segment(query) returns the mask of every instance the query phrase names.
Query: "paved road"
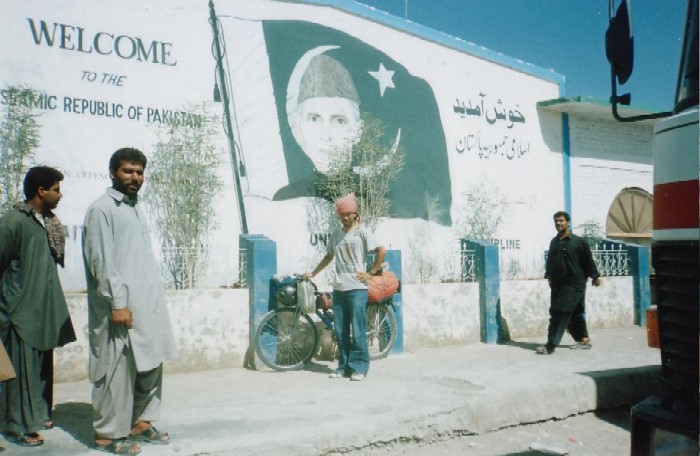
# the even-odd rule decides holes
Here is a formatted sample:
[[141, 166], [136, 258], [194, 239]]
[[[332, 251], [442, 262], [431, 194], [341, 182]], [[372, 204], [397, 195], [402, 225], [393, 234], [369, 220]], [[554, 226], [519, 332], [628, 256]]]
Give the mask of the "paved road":
[[544, 454], [567, 454], [571, 456], [622, 456], [630, 454], [629, 408], [620, 408], [611, 410], [581, 414], [561, 420], [554, 420], [508, 428], [484, 434], [459, 437], [445, 441], [427, 442], [416, 445], [395, 445], [352, 456], [447, 456], [458, 455], [481, 456], [502, 456], [507, 455], [530, 456], [540, 456]]
[[[581, 414], [559, 420], [554, 420], [519, 426], [506, 428], [484, 434], [463, 436], [441, 441], [395, 443], [382, 447], [377, 447], [351, 454], [354, 456], [449, 456], [458, 455], [481, 456], [538, 456], [556, 454], [572, 456], [624, 456], [630, 454], [630, 418], [629, 407]], [[697, 442], [680, 435], [657, 431], [655, 441], [656, 456], [697, 456], [698, 452]]]

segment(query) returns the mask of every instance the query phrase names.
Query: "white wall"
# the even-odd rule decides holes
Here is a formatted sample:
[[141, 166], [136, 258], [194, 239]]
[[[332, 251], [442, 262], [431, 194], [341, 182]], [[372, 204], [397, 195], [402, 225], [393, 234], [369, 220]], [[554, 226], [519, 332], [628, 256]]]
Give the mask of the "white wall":
[[[167, 300], [180, 357], [165, 366], [167, 372], [185, 372], [233, 367], [244, 367], [249, 346], [249, 298], [247, 289], [219, 289], [213, 290], [172, 291], [167, 293]], [[479, 289], [476, 283], [402, 285], [404, 340], [405, 351], [411, 352], [422, 348], [476, 343], [480, 342], [479, 301]], [[548, 320], [549, 290], [545, 280], [501, 281], [501, 311], [511, 338], [515, 341], [524, 338], [540, 337], [545, 341]], [[604, 278], [600, 288], [588, 287], [586, 301], [588, 326], [595, 340], [595, 329], [633, 326], [632, 277]], [[55, 377], [58, 382], [79, 380], [87, 377], [88, 339], [86, 294], [70, 293], [66, 296], [78, 341], [55, 350]], [[565, 337], [563, 344], [569, 343]]]
[[[399, 20], [387, 27], [368, 7], [365, 16], [332, 7], [290, 2], [228, 0], [215, 4], [226, 33], [224, 39], [243, 38], [227, 42], [227, 64], [236, 105], [235, 138], [241, 140], [250, 174], [244, 181], [244, 198], [251, 233], [267, 235], [278, 243], [280, 273], [307, 271], [323, 252], [323, 246], [311, 246], [305, 198], [279, 202], [254, 193], [255, 157], [267, 152], [280, 155], [280, 120], [265, 85], [248, 86], [252, 69], [264, 81], [271, 76], [265, 72], [266, 50], [257, 46], [261, 35], [240, 23], [258, 25], [264, 20], [295, 20], [324, 25], [356, 38], [402, 65], [412, 77], [422, 79], [430, 86], [447, 147], [452, 200], [451, 215], [455, 221], [470, 204], [464, 193], [473, 185], [489, 184], [504, 194], [505, 217], [495, 237], [506, 244], [519, 246], [508, 254], [536, 272], [550, 229], [550, 213], [561, 207], [562, 193], [560, 142], [550, 140], [560, 128], [559, 118], [537, 112], [536, 102], [559, 96], [560, 75]], [[68, 229], [66, 269], [59, 271], [65, 290], [83, 291], [85, 284], [80, 248], [80, 231], [87, 206], [110, 185], [107, 169], [109, 155], [122, 146], [140, 147], [150, 158], [158, 138], [156, 129], [165, 123], [154, 114], [174, 111], [213, 100], [215, 61], [211, 54], [212, 34], [207, 3], [182, 0], [70, 2], [21, 1], [2, 0], [3, 26], [0, 30], [0, 89], [10, 85], [31, 87], [56, 102], [39, 109], [40, 143], [34, 162], [61, 168], [67, 177], [61, 186], [65, 196], [56, 212]], [[222, 128], [215, 139], [225, 161], [218, 173], [225, 180], [222, 192], [212, 197], [219, 225], [209, 233], [210, 262], [202, 287], [229, 285], [238, 280], [238, 236], [241, 231], [227, 142]], [[406, 252], [408, 277], [411, 269], [411, 250], [432, 254], [438, 270], [433, 280], [441, 280], [456, 236], [455, 228], [417, 219], [387, 219], [381, 222], [377, 233], [383, 243]], [[113, 38], [122, 37], [126, 46], [138, 39], [146, 45], [166, 42], [169, 54], [156, 63], [117, 56]], [[75, 113], [75, 104], [85, 100], [104, 104], [108, 110], [121, 106], [121, 115]], [[279, 180], [282, 167], [260, 171], [261, 182]], [[424, 194], [415, 194], [415, 205], [424, 205]], [[222, 106], [214, 103], [211, 111], [221, 115]], [[99, 53], [95, 47], [95, 37], [103, 48]], [[473, 114], [464, 113], [467, 106], [474, 108]], [[43, 20], [48, 34], [40, 33]], [[161, 244], [154, 234], [154, 246]]]
[[569, 115], [570, 133], [571, 163], [572, 221], [574, 227], [593, 219], [605, 230], [608, 211], [614, 199], [621, 190], [627, 187], [639, 187], [653, 195], [653, 126], [642, 124], [626, 124], [618, 122], [611, 117], [597, 118]]

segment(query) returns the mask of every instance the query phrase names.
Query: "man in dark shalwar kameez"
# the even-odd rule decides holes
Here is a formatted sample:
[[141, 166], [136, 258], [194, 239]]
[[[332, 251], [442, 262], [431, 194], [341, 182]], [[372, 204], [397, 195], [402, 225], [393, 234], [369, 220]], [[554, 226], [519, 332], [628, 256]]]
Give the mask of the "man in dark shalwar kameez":
[[560, 343], [564, 333], [567, 329], [576, 342], [570, 349], [588, 349], [592, 347], [588, 333], [585, 318], [585, 295], [587, 278], [591, 277], [593, 286], [600, 286], [600, 276], [587, 241], [571, 232], [569, 227], [570, 217], [568, 213], [560, 211], [553, 215], [557, 235], [551, 240], [547, 259], [545, 276], [548, 280], [551, 291], [550, 318], [549, 322], [547, 343], [536, 348], [538, 354], [551, 354]]
[[58, 170], [44, 166], [30, 168], [24, 179], [25, 201], [18, 204], [0, 218], [0, 336], [16, 373], [16, 378], [5, 383], [2, 388], [3, 412], [7, 427], [6, 432], [8, 439], [22, 446], [37, 446], [43, 444], [43, 439], [37, 431], [50, 425], [53, 388], [53, 349], [76, 340], [57, 270], [57, 264], [64, 265], [65, 237], [63, 227], [53, 213], [61, 198], [60, 184], [64, 175]]

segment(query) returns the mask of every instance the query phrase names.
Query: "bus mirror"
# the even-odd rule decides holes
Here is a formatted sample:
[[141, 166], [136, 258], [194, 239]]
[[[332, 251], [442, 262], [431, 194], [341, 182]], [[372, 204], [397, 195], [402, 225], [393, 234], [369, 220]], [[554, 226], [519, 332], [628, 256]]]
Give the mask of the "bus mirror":
[[[628, 5], [628, 0], [622, 0], [614, 16], [610, 19], [608, 28], [605, 37], [606, 56], [611, 65], [613, 74], [617, 79], [621, 86], [630, 78], [633, 68], [633, 40], [631, 24], [630, 8]], [[612, 0], [611, 1], [611, 12], [612, 10]]]

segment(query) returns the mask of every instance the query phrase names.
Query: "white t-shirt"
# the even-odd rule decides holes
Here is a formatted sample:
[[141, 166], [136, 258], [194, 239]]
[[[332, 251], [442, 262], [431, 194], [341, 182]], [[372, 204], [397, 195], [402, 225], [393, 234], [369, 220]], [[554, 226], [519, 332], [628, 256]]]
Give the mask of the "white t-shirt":
[[374, 236], [370, 231], [361, 226], [357, 226], [346, 233], [341, 228], [332, 233], [327, 249], [328, 253], [334, 253], [336, 278], [333, 286], [334, 290], [343, 291], [358, 289], [367, 289], [367, 284], [356, 279], [355, 275], [359, 272], [366, 272], [367, 257], [368, 253], [377, 249], [378, 245]]

